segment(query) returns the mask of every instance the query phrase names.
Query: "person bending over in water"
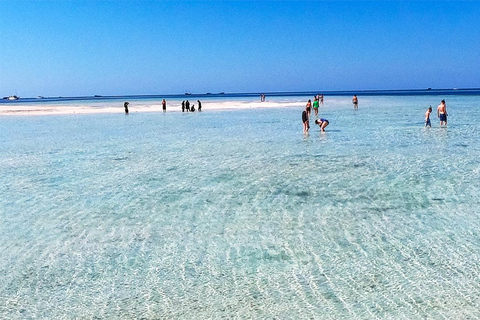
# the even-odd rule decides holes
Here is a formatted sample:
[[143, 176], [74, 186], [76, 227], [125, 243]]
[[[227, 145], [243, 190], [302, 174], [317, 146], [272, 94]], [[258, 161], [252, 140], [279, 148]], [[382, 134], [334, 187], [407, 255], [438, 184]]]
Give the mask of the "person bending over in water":
[[440, 121], [440, 125], [447, 125], [447, 119], [448, 113], [447, 113], [445, 100], [442, 100], [440, 105], [437, 108], [437, 115]]
[[317, 119], [315, 120], [315, 124], [319, 125], [320, 128], [322, 132], [325, 132], [325, 126], [326, 128], [329, 124], [329, 121], [326, 119], [320, 118], [322, 119]]
[[304, 133], [306, 133], [308, 132], [310, 127], [309, 126], [309, 119], [307, 110], [305, 109], [302, 113], [303, 130]]
[[129, 115], [127, 114], [129, 114], [129, 109], [128, 108], [129, 102], [125, 102], [124, 104], [125, 114]]
[[425, 127], [431, 127], [430, 115], [432, 111], [432, 107], [430, 106], [427, 110], [425, 114]]

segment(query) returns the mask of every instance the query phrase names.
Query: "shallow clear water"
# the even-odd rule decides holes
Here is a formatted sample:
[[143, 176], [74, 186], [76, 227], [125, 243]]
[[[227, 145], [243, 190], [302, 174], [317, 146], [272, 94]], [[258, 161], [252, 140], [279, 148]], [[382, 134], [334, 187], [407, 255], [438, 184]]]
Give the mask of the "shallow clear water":
[[192, 114], [179, 113], [13, 117], [0, 118], [0, 223], [0, 318], [16, 319], [31, 318], [142, 318], [215, 319], [219, 318], [342, 319], [463, 319], [480, 317], [480, 171], [478, 163], [480, 148], [478, 96], [448, 96], [449, 126], [441, 129], [432, 113], [432, 129], [423, 128], [424, 113], [430, 103], [434, 108], [443, 97], [429, 96], [381, 97], [360, 97], [359, 110], [353, 110], [349, 97], [326, 98], [320, 114], [331, 121], [326, 133], [320, 134], [311, 119], [311, 134], [302, 135], [301, 108], [259, 109], [208, 112], [208, 103], [204, 103], [205, 112]]

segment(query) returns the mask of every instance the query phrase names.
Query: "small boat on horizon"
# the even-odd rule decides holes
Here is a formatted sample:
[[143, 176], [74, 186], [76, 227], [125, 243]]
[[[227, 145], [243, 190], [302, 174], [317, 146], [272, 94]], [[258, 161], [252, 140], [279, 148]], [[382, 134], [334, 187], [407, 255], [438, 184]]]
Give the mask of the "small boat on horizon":
[[16, 95], [10, 95], [12, 96], [5, 97], [2, 99], [13, 100], [17, 100], [20, 98]]

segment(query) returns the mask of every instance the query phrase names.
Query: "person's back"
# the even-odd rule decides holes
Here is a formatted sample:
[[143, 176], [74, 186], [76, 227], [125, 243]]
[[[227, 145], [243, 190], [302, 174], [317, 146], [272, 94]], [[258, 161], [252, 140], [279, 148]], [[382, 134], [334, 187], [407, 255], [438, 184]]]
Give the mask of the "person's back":
[[430, 115], [432, 111], [432, 107], [430, 106], [427, 110], [425, 114], [425, 127], [431, 127]]
[[437, 115], [440, 121], [440, 125], [446, 125], [447, 123], [447, 118], [448, 114], [447, 113], [445, 100], [442, 100], [440, 104], [437, 108]]

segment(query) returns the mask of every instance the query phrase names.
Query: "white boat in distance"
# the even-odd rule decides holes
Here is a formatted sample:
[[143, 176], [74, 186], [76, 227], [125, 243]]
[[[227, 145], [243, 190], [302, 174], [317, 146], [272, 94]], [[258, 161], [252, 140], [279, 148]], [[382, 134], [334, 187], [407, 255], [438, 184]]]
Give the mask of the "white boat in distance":
[[18, 96], [14, 95], [6, 97], [2, 98], [4, 99], [11, 100], [18, 100], [19, 98]]

